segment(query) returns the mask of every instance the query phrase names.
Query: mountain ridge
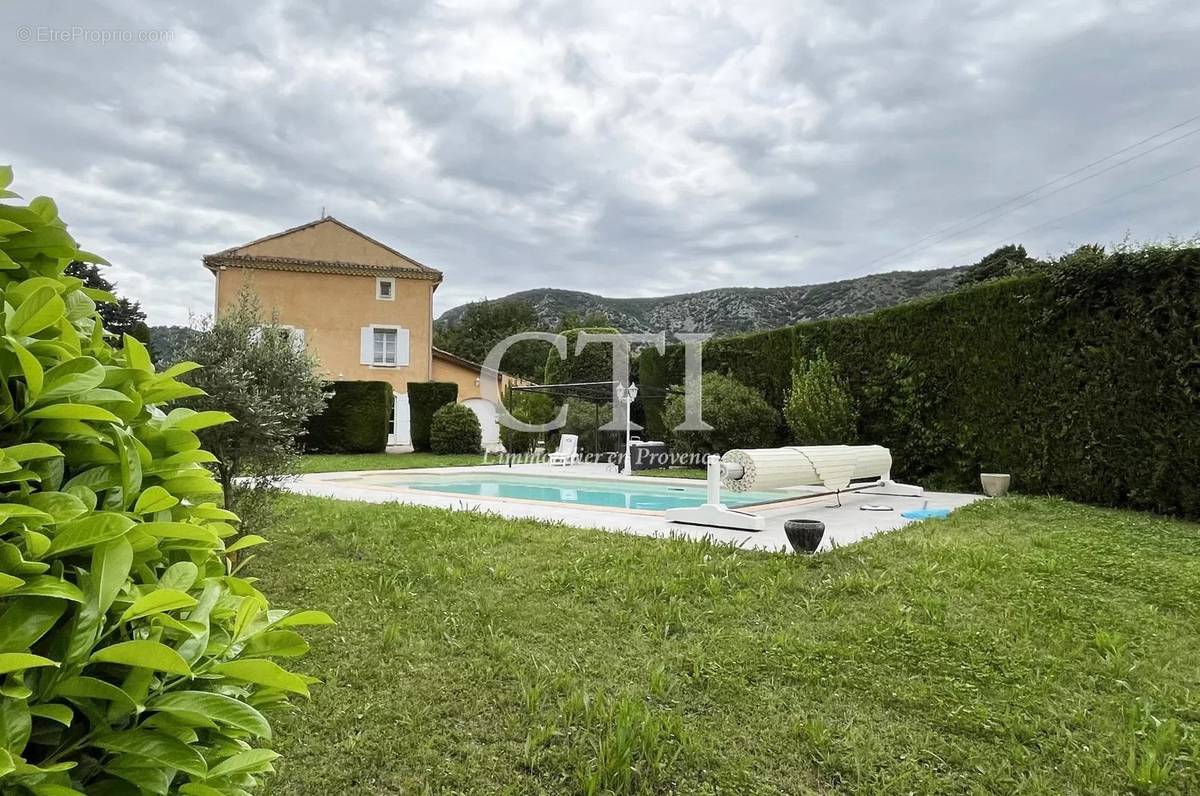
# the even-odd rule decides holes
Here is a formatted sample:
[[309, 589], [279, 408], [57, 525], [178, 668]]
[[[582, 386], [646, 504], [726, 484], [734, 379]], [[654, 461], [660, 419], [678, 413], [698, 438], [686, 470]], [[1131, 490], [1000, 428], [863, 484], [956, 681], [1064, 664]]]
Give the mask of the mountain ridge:
[[[775, 328], [805, 321], [861, 314], [953, 290], [964, 267], [954, 267], [919, 271], [894, 271], [825, 283], [776, 287], [731, 287], [653, 297], [612, 298], [589, 292], [554, 288], [538, 288], [516, 292], [489, 301], [524, 301], [532, 305], [541, 322], [554, 329], [566, 315], [586, 316], [591, 313], [603, 313], [611, 325], [624, 331], [708, 332], [730, 334]], [[435, 322], [443, 327], [459, 321], [470, 302], [444, 311]]]

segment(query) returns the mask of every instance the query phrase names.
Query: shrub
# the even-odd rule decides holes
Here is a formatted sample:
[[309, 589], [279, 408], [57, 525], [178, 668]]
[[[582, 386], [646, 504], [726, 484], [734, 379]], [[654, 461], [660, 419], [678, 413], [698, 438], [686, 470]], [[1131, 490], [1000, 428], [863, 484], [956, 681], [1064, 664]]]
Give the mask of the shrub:
[[206, 322], [183, 349], [183, 357], [202, 366], [188, 375], [186, 380], [204, 392], [185, 401], [188, 407], [201, 411], [222, 409], [236, 414], [238, 425], [209, 427], [200, 432], [201, 443], [217, 457], [215, 466], [222, 485], [226, 508], [239, 512], [244, 530], [261, 530], [269, 524], [272, 505], [290, 474], [295, 472], [301, 437], [310, 416], [324, 408], [325, 398], [315, 359], [287, 328], [278, 326], [274, 318], [265, 319], [254, 294], [244, 291], [233, 306], [226, 309], [215, 322]]
[[442, 406], [434, 414], [431, 425], [431, 450], [437, 454], [456, 454], [479, 453], [482, 447], [480, 423], [474, 412], [467, 406], [455, 403]]
[[[236, 534], [237, 515], [216, 505], [222, 489], [206, 466], [215, 456], [202, 449], [196, 432], [232, 421], [226, 412], [162, 408], [169, 402], [198, 395], [199, 390], [177, 379], [196, 366], [186, 362], [156, 373], [144, 344], [126, 335], [122, 351], [109, 344], [94, 302], [112, 298], [63, 273], [69, 261], [105, 262], [77, 248], [50, 199], [38, 197], [27, 206], [0, 205], [0, 258], [5, 332], [0, 344], [0, 603], [0, 791], [6, 794], [229, 793], [249, 791], [278, 755], [259, 744], [270, 740], [270, 727], [261, 710], [306, 692], [312, 679], [288, 672], [269, 658], [302, 655], [308, 647], [293, 627], [330, 621], [322, 613], [273, 611], [251, 581], [238, 577], [227, 555], [264, 541], [249, 535], [226, 547], [225, 540]], [[9, 185], [11, 169], [0, 167], [0, 192]]]
[[824, 353], [820, 352], [814, 359], [800, 361], [793, 372], [791, 386], [784, 403], [784, 417], [791, 433], [791, 442], [801, 445], [851, 444], [855, 438], [856, 416], [852, 400]]
[[[510, 413], [519, 420], [528, 424], [544, 424], [553, 420], [556, 415], [554, 403], [548, 395], [536, 393], [516, 392], [506, 385], [504, 395], [504, 402]], [[513, 454], [523, 454], [533, 452], [540, 433], [518, 431], [501, 424], [500, 437], [506, 451]]]
[[771, 447], [776, 443], [779, 414], [760, 395], [734, 379], [719, 373], [706, 373], [702, 379], [702, 416], [704, 421], [714, 428], [710, 431], [680, 431], [675, 428], [684, 421], [684, 395], [676, 393], [667, 399], [664, 409], [664, 420], [676, 453], [721, 454], [731, 449]]
[[327, 401], [324, 411], [310, 417], [304, 442], [307, 450], [324, 453], [377, 453], [386, 450], [389, 425], [392, 417], [394, 396], [391, 384], [381, 381], [335, 381], [326, 383]]
[[410, 432], [414, 449], [418, 451], [431, 451], [431, 425], [434, 414], [442, 406], [456, 403], [458, 389], [456, 384], [447, 382], [413, 382], [408, 384], [408, 393], [410, 417]]
[[[579, 399], [570, 399], [567, 403], [568, 412], [565, 424], [559, 434], [572, 434], [578, 437], [580, 449], [592, 453], [609, 449], [615, 438], [615, 432], [600, 430], [600, 427], [611, 421], [613, 417], [613, 408], [610, 402], [599, 404]], [[625, 404], [619, 404], [617, 409], [620, 422], [624, 421]], [[620, 435], [623, 443], [624, 431]]]

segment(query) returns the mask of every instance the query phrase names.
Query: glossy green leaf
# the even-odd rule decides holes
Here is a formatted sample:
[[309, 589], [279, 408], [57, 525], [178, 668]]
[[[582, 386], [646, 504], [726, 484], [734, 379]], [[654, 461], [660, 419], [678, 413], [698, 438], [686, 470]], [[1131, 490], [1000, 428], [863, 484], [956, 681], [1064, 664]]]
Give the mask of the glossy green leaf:
[[54, 366], [45, 373], [43, 390], [39, 399], [39, 403], [50, 403], [77, 396], [99, 386], [104, 380], [105, 372], [101, 363], [92, 357], [77, 357]]
[[22, 587], [25, 582], [23, 578], [11, 575], [0, 571], [0, 595]]
[[72, 493], [55, 491], [37, 492], [29, 496], [29, 502], [31, 506], [51, 516], [56, 523], [65, 523], [87, 513], [90, 509], [79, 497]]
[[131, 368], [146, 372], [153, 372], [153, 363], [148, 350], [140, 341], [128, 334], [123, 334], [123, 348], [127, 365]]
[[232, 553], [269, 542], [261, 536], [252, 534], [248, 534], [240, 538], [226, 548], [226, 553]]
[[192, 588], [199, 576], [199, 568], [192, 561], [181, 561], [173, 564], [162, 574], [159, 580], [159, 586], [164, 589], [174, 589], [185, 592]]
[[188, 431], [197, 431], [214, 426], [232, 422], [236, 422], [235, 418], [227, 412], [215, 411], [201, 411], [182, 415], [171, 424], [171, 417], [168, 417], [168, 422], [176, 429]]
[[49, 667], [58, 667], [58, 663], [50, 659], [37, 655], [25, 653], [0, 653], [0, 675], [32, 668]]
[[273, 627], [280, 628], [295, 626], [307, 626], [334, 625], [335, 621], [330, 616], [324, 612], [312, 610], [300, 611], [289, 614], [274, 623]]
[[209, 771], [208, 779], [213, 780], [245, 773], [258, 773], [271, 770], [271, 763], [279, 758], [279, 754], [269, 749], [250, 749], [238, 753], [224, 760]]
[[96, 546], [93, 552], [91, 578], [93, 592], [92, 596], [100, 614], [105, 613], [117, 598], [129, 575], [133, 561], [133, 549], [126, 537], [118, 537]]
[[44, 371], [36, 356], [31, 353], [12, 336], [6, 336], [5, 340], [16, 356], [28, 389], [28, 399], [30, 403], [35, 402], [41, 394], [44, 382]]
[[24, 584], [20, 587], [9, 591], [3, 596], [8, 597], [27, 596], [50, 597], [77, 603], [82, 603], [85, 599], [81, 590], [73, 584], [58, 577], [50, 575], [34, 575], [24, 579]]
[[121, 615], [119, 622], [123, 623], [154, 614], [168, 612], [192, 607], [197, 604], [197, 600], [184, 592], [166, 588], [153, 591], [139, 598]]
[[147, 514], [167, 510], [178, 504], [179, 500], [162, 487], [157, 485], [149, 487], [139, 495], [134, 508], [134, 514]]
[[41, 407], [25, 413], [25, 417], [32, 419], [96, 421], [120, 423], [121, 419], [109, 411], [98, 406], [84, 404], [60, 403]]
[[177, 739], [164, 733], [144, 730], [128, 730], [121, 732], [104, 734], [94, 740], [97, 746], [110, 752], [119, 752], [134, 755], [152, 760], [164, 766], [177, 769], [195, 777], [205, 777], [209, 769], [200, 753]]
[[138, 526], [141, 531], [157, 538], [170, 539], [181, 539], [214, 543], [219, 541], [216, 535], [202, 526], [181, 522], [147, 522]]
[[297, 657], [305, 655], [309, 650], [309, 645], [299, 634], [289, 630], [271, 630], [252, 637], [246, 645], [242, 653], [243, 657]]
[[21, 336], [31, 336], [54, 324], [65, 314], [66, 308], [62, 299], [55, 290], [49, 287], [40, 287], [23, 301], [13, 314], [6, 319], [6, 330], [11, 334]]
[[57, 556], [98, 545], [121, 536], [134, 525], [134, 521], [123, 515], [110, 512], [102, 512], [63, 524], [52, 541], [46, 556]]
[[78, 676], [57, 683], [54, 690], [54, 696], [59, 697], [86, 699], [95, 699], [119, 704], [123, 711], [131, 713], [137, 711], [137, 705], [127, 693], [119, 687], [105, 681], [93, 677]]
[[70, 727], [74, 718], [74, 711], [69, 707], [65, 705], [48, 703], [41, 703], [30, 706], [30, 712], [34, 716], [45, 718], [58, 723], [66, 727]]
[[205, 715], [218, 722], [238, 728], [255, 736], [269, 739], [271, 735], [271, 728], [264, 716], [256, 709], [237, 699], [221, 694], [197, 691], [182, 691], [171, 693], [151, 701], [147, 706], [147, 710], [154, 711], [195, 713]]
[[173, 674], [190, 676], [192, 672], [184, 659], [173, 649], [161, 643], [147, 640], [136, 640], [116, 644], [100, 649], [91, 656], [90, 660], [95, 663], [112, 663], [167, 672]]
[[29, 649], [52, 628], [66, 611], [68, 603], [60, 599], [39, 597], [25, 597], [15, 598], [7, 597], [0, 608], [0, 652], [17, 652]]
[[213, 666], [211, 672], [272, 688], [308, 696], [308, 686], [303, 678], [287, 671], [271, 660], [235, 660]]
[[59, 457], [63, 456], [62, 451], [57, 447], [46, 443], [32, 442], [9, 446], [2, 449], [3, 454], [8, 458], [21, 462], [44, 458]]

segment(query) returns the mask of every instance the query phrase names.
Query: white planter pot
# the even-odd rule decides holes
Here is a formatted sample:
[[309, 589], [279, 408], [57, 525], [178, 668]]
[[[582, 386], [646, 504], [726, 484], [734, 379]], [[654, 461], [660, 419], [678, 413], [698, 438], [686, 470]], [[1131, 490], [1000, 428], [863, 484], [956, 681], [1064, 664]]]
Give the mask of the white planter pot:
[[1002, 497], [1006, 495], [1010, 489], [1011, 478], [1010, 474], [982, 473], [980, 479], [983, 493], [989, 497]]

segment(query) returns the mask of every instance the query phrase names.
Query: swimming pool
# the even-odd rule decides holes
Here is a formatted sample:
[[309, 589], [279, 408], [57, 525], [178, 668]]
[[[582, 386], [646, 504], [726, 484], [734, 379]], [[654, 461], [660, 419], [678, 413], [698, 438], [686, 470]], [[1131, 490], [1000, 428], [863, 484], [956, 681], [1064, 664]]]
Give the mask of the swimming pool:
[[[699, 506], [706, 502], [706, 488], [693, 485], [657, 483], [631, 483], [627, 481], [481, 473], [449, 475], [399, 477], [394, 474], [376, 473], [359, 477], [363, 481], [378, 486], [484, 498], [545, 502], [641, 511], [664, 511], [668, 509]], [[785, 492], [722, 492], [722, 499], [728, 506], [742, 506], [789, 497]]]

